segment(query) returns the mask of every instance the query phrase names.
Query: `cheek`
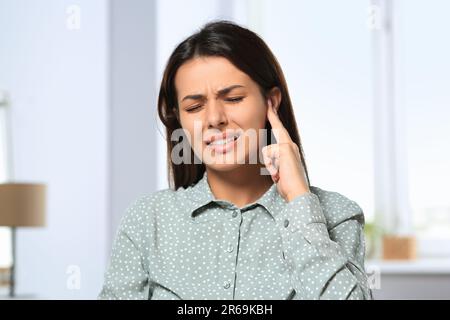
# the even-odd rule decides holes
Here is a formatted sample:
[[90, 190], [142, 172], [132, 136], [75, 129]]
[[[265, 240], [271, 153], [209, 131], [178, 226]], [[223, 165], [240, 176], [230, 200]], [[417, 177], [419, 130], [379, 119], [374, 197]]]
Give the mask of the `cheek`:
[[[203, 150], [205, 147], [203, 140], [202, 132], [202, 128], [195, 128], [195, 126], [194, 121], [189, 121], [182, 123], [182, 127], [187, 140], [187, 144], [184, 144], [183, 148], [187, 148], [188, 150], [192, 149], [193, 152], [201, 159], [202, 159], [202, 154]], [[196, 119], [197, 122], [201, 120], [197, 119]]]
[[[193, 142], [194, 139], [198, 139], [199, 138], [194, 135], [197, 129], [197, 134], [202, 132], [202, 128], [200, 119], [197, 117], [183, 115], [181, 116], [180, 117], [180, 123], [181, 127], [184, 131], [184, 133], [187, 137], [190, 142]], [[200, 128], [199, 126], [200, 123]]]
[[260, 102], [250, 102], [250, 101], [244, 105], [236, 111], [233, 115], [233, 121], [239, 125], [242, 129], [248, 129], [252, 128], [257, 130], [265, 128], [266, 120], [266, 111], [264, 105]]
[[[242, 112], [237, 112], [233, 116], [233, 122], [237, 124], [240, 128], [247, 132], [248, 132], [245, 138], [245, 151], [246, 157], [252, 157], [256, 160], [256, 153], [262, 146], [267, 144], [264, 138], [269, 133], [264, 131], [266, 128], [267, 121], [266, 110], [260, 101], [258, 107], [250, 106], [247, 108], [243, 108]], [[263, 141], [260, 141], [260, 138], [263, 138]]]

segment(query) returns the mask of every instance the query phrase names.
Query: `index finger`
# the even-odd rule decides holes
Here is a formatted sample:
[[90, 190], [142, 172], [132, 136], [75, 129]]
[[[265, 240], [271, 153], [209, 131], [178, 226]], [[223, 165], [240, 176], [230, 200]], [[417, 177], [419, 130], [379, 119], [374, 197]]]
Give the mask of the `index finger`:
[[278, 144], [279, 143], [287, 143], [292, 142], [292, 141], [287, 130], [273, 109], [271, 101], [269, 100], [268, 105], [269, 103], [267, 114], [268, 119], [271, 125], [273, 133]]

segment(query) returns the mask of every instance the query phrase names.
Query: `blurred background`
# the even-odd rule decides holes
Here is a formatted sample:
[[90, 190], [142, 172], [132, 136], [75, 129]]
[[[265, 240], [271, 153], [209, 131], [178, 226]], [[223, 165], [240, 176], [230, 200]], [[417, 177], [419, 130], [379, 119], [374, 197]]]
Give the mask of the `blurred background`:
[[366, 267], [376, 299], [450, 299], [450, 84], [450, 2], [445, 0], [173, 0], [0, 0], [0, 183], [38, 183], [46, 186], [45, 224], [35, 227], [18, 226], [13, 238], [11, 224], [0, 222], [0, 294], [7, 299], [11, 268], [14, 262], [16, 296], [37, 299], [95, 299], [100, 290], [118, 223], [126, 208], [138, 196], [168, 187], [164, 129], [157, 116], [157, 95], [163, 69], [170, 54], [177, 44], [209, 21], [219, 19], [232, 20], [258, 33], [274, 52], [284, 70], [294, 107], [312, 185], [343, 194], [361, 205], [366, 217]]

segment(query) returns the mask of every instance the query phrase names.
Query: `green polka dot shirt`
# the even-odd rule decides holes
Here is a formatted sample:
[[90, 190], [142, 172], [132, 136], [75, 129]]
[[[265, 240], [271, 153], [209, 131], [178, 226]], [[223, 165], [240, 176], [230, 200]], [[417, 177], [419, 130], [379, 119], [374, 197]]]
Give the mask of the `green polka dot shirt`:
[[280, 196], [275, 183], [256, 201], [241, 208], [228, 201], [214, 198], [205, 173], [200, 181], [192, 186], [176, 190], [166, 189], [139, 196], [125, 211], [115, 237], [111, 254], [98, 299], [209, 299], [216, 300], [355, 299], [373, 299], [364, 266], [364, 213], [357, 203], [338, 193], [311, 186], [310, 191], [287, 202]]

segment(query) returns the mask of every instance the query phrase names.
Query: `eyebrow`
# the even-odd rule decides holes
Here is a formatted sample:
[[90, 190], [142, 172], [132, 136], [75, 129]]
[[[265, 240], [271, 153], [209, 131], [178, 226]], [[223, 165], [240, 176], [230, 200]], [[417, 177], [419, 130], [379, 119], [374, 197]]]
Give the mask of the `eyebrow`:
[[[218, 91], [217, 94], [217, 96], [221, 96], [225, 95], [231, 91], [232, 90], [236, 88], [245, 87], [241, 85], [233, 85], [228, 87], [227, 87]], [[188, 100], [186, 99], [198, 100], [204, 98], [205, 96], [201, 94], [195, 94], [191, 95], [188, 95], [184, 97], [181, 101]]]

